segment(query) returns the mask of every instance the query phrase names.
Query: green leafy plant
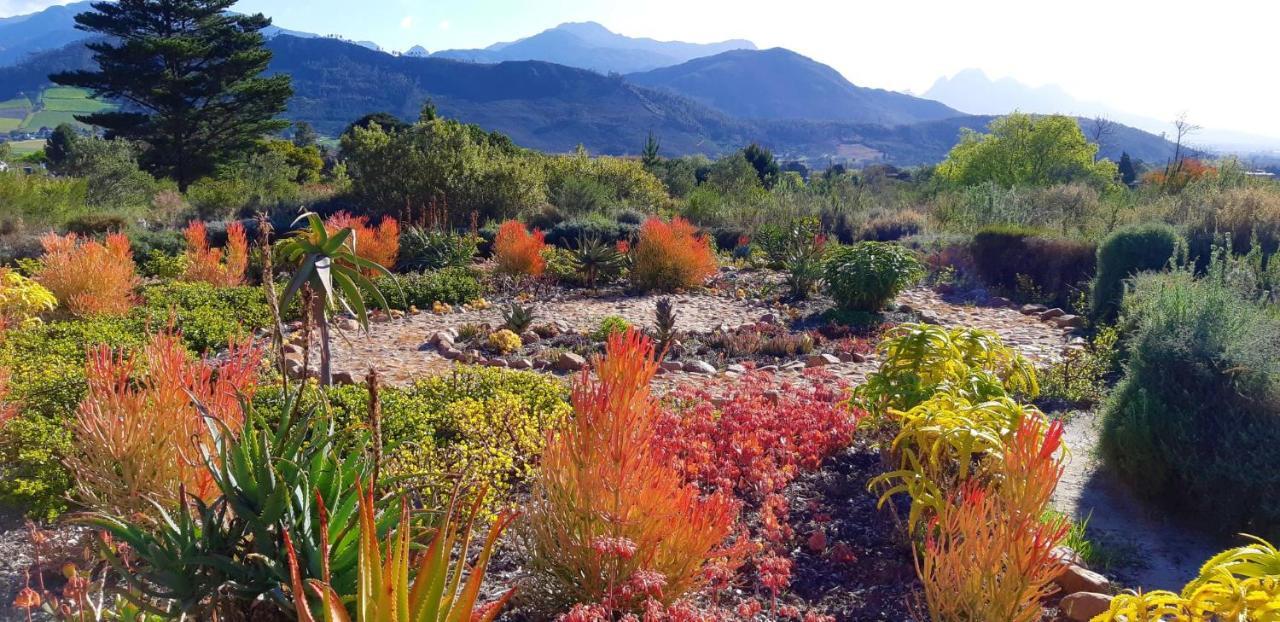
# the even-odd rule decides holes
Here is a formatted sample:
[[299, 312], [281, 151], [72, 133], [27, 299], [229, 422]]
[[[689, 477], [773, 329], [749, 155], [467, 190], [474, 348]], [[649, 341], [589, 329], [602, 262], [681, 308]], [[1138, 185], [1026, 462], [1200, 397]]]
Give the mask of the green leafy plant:
[[620, 316], [614, 315], [610, 315], [602, 318], [591, 334], [592, 339], [599, 341], [607, 341], [612, 335], [626, 332], [630, 327], [630, 323]]
[[522, 334], [528, 330], [532, 324], [535, 318], [532, 306], [523, 306], [517, 302], [513, 302], [502, 312], [503, 322], [503, 326], [512, 332], [518, 335]]
[[422, 272], [451, 267], [461, 268], [469, 266], [478, 250], [479, 240], [475, 235], [410, 226], [400, 232], [399, 253], [397, 268], [404, 271]]
[[912, 251], [896, 244], [876, 242], [861, 242], [852, 246], [835, 249], [828, 256], [825, 266], [825, 279], [829, 293], [843, 311], [876, 312], [903, 290], [918, 281], [924, 274], [923, 266]]
[[624, 267], [626, 258], [615, 246], [604, 242], [597, 237], [584, 237], [579, 240], [576, 248], [571, 251], [577, 268], [582, 272], [584, 284], [590, 288], [594, 288], [600, 280], [611, 281], [620, 277]]
[[[419, 273], [396, 274], [375, 278], [374, 282], [380, 290], [389, 292], [389, 300], [395, 308], [406, 310], [410, 307], [429, 309], [437, 302], [453, 305], [459, 305], [479, 299], [483, 293], [483, 287], [469, 268], [450, 267], [434, 271]], [[370, 301], [375, 305], [380, 304], [376, 301]]]
[[1100, 245], [1097, 252], [1097, 274], [1092, 285], [1092, 318], [1099, 322], [1110, 322], [1117, 318], [1123, 297], [1125, 280], [1143, 271], [1158, 271], [1170, 266], [1171, 261], [1185, 245], [1179, 233], [1169, 225], [1155, 223], [1134, 226], [1116, 231], [1106, 238]]

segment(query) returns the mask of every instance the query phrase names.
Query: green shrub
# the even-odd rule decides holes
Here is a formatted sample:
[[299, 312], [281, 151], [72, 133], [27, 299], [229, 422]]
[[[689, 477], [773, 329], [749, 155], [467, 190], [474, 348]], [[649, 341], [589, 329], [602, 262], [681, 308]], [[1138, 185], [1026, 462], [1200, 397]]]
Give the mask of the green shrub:
[[141, 276], [170, 280], [178, 279], [185, 273], [187, 264], [185, 254], [170, 255], [159, 249], [153, 249], [145, 259], [139, 263], [138, 271]]
[[468, 268], [451, 267], [429, 272], [384, 276], [375, 279], [375, 283], [384, 294], [389, 304], [395, 309], [406, 309], [411, 306], [428, 310], [436, 301], [453, 305], [462, 304], [479, 298], [482, 294], [482, 288], [479, 282]]
[[896, 244], [877, 242], [861, 242], [854, 245], [836, 249], [829, 254], [825, 264], [824, 273], [828, 291], [840, 309], [847, 311], [859, 311], [872, 312], [878, 311], [904, 289], [915, 284], [924, 274], [923, 266], [913, 252]]
[[1103, 241], [1097, 250], [1097, 274], [1092, 285], [1092, 315], [1095, 321], [1107, 322], [1115, 319], [1123, 297], [1125, 280], [1141, 272], [1160, 270], [1166, 267], [1182, 245], [1182, 240], [1175, 229], [1167, 225], [1151, 223], [1129, 227], [1114, 232]]
[[1224, 532], [1245, 532], [1271, 538], [1280, 537], [1280, 426], [1280, 320], [1246, 295], [1214, 277], [1196, 281], [1189, 270], [1170, 273], [1140, 275], [1124, 304], [1125, 327], [1130, 327], [1126, 372], [1102, 413], [1101, 451], [1110, 466], [1142, 496], [1170, 510], [1185, 512]]
[[185, 239], [181, 231], [173, 229], [167, 229], [156, 231], [139, 228], [131, 228], [126, 231], [134, 256], [135, 262], [142, 263], [152, 256], [154, 251], [158, 251], [170, 256], [183, 254], [186, 247]]
[[41, 520], [51, 520], [67, 509], [66, 496], [72, 485], [71, 473], [63, 466], [63, 459], [71, 449], [70, 429], [65, 424], [31, 413], [24, 413], [4, 424], [0, 431], [0, 505], [21, 509], [28, 517]]
[[602, 318], [597, 326], [591, 334], [592, 339], [602, 342], [607, 341], [610, 336], [616, 333], [621, 333], [626, 331], [631, 326], [622, 316], [610, 315]]
[[263, 289], [255, 287], [216, 287], [207, 283], [170, 281], [162, 284], [146, 287], [143, 291], [144, 305], [135, 312], [152, 327], [159, 328], [172, 324], [181, 331], [185, 345], [195, 352], [213, 351], [226, 347], [229, 342], [243, 338], [257, 329], [269, 327], [271, 320]]
[[868, 221], [862, 228], [860, 235], [861, 239], [875, 241], [894, 241], [918, 234], [925, 229], [925, 218], [920, 213], [910, 210], [904, 210], [892, 214], [878, 216]]
[[612, 244], [618, 241], [634, 238], [638, 230], [638, 226], [633, 224], [624, 224], [600, 215], [594, 215], [589, 217], [571, 219], [558, 224], [546, 232], [545, 242], [549, 245], [574, 248], [580, 240], [589, 239], [595, 239], [605, 243]]
[[1007, 226], [985, 228], [973, 236], [969, 250], [979, 277], [985, 283], [1024, 302], [1042, 303], [1064, 307], [1069, 306], [1079, 291], [1083, 291], [1094, 272], [1096, 263], [1096, 250], [1093, 243], [1047, 236], [1033, 229]]
[[419, 271], [436, 270], [448, 267], [465, 267], [470, 265], [478, 249], [478, 240], [472, 235], [453, 232], [427, 229], [416, 227], [407, 227], [401, 232], [397, 268], [406, 271]]
[[105, 213], [92, 213], [79, 216], [67, 221], [65, 228], [67, 232], [89, 237], [94, 237], [110, 233], [124, 231], [128, 228], [128, 220], [121, 215]]

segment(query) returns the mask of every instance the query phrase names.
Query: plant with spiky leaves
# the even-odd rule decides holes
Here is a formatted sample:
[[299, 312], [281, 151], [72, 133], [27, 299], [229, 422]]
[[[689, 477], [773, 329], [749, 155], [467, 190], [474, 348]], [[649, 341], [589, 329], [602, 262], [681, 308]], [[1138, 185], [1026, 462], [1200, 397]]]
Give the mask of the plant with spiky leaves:
[[512, 302], [509, 307], [503, 310], [502, 315], [504, 323], [503, 326], [518, 335], [522, 334], [528, 330], [532, 324], [535, 318], [532, 306], [523, 306], [517, 302]]
[[320, 358], [320, 382], [327, 386], [332, 384], [330, 334], [327, 318], [340, 308], [351, 314], [367, 332], [369, 320], [364, 294], [370, 294], [379, 308], [389, 308], [387, 300], [365, 273], [390, 276], [390, 272], [383, 266], [359, 255], [351, 227], [340, 228], [331, 235], [326, 229], [324, 221], [315, 213], [305, 213], [294, 221], [294, 226], [305, 220], [308, 225], [280, 243], [279, 252], [286, 260], [297, 266], [291, 279], [281, 296], [280, 306], [285, 309], [291, 300], [302, 292], [304, 285], [310, 285], [312, 317], [319, 327], [321, 349]]
[[665, 356], [668, 352], [677, 335], [676, 324], [677, 315], [675, 310], [673, 301], [667, 297], [662, 297], [655, 304], [655, 324], [654, 337], [658, 356]]
[[574, 262], [583, 275], [584, 284], [590, 288], [595, 288], [598, 281], [602, 279], [611, 280], [619, 277], [625, 264], [625, 257], [615, 245], [606, 244], [597, 237], [581, 237], [578, 242], [577, 248], [571, 251]]

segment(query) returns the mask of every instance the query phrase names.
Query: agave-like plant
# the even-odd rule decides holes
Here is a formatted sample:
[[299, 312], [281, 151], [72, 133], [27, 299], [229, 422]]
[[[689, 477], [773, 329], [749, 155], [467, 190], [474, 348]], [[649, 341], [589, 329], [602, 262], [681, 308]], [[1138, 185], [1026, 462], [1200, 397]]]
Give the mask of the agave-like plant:
[[504, 322], [503, 326], [518, 335], [522, 334], [529, 329], [535, 318], [534, 312], [532, 306], [523, 306], [516, 302], [512, 302], [508, 308], [503, 310], [502, 315]]
[[369, 324], [367, 307], [363, 297], [364, 292], [370, 293], [380, 308], [389, 308], [386, 299], [374, 284], [362, 271], [389, 276], [390, 272], [383, 266], [359, 256], [356, 251], [356, 239], [350, 227], [342, 228], [330, 236], [318, 214], [309, 212], [301, 215], [293, 224], [305, 221], [307, 225], [279, 244], [279, 251], [285, 260], [297, 266], [293, 275], [281, 296], [280, 305], [282, 309], [309, 284], [312, 292], [312, 318], [318, 323], [321, 344], [320, 381], [327, 386], [332, 384], [330, 338], [327, 318], [340, 308], [351, 314], [367, 332]]
[[624, 265], [624, 257], [615, 246], [602, 242], [598, 237], [584, 237], [579, 239], [577, 248], [572, 251], [575, 265], [582, 271], [584, 282], [589, 288], [594, 288], [601, 278], [616, 278]]
[[[492, 604], [477, 604], [485, 572], [497, 540], [516, 518], [515, 513], [501, 513], [491, 527], [476, 562], [468, 571], [466, 562], [472, 531], [485, 492], [481, 490], [465, 518], [455, 513], [456, 493], [425, 551], [411, 564], [412, 535], [407, 504], [402, 501], [399, 524], [395, 531], [387, 535], [385, 546], [380, 544], [372, 488], [360, 485], [359, 491], [359, 585], [354, 605], [357, 622], [491, 622], [516, 590], [512, 588]], [[285, 539], [291, 571], [290, 582], [299, 622], [351, 622], [341, 597], [327, 580], [303, 580], [288, 533]], [[306, 596], [308, 592], [320, 602], [320, 617], [314, 614]], [[416, 568], [411, 577], [411, 565]]]

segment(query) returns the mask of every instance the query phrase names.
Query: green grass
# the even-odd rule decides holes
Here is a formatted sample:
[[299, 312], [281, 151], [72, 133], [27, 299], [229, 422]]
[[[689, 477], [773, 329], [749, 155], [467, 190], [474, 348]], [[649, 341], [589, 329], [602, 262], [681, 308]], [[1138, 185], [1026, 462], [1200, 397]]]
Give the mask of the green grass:
[[32, 107], [31, 101], [24, 97], [9, 99], [11, 100], [0, 101], [0, 111], [29, 111]]
[[87, 90], [69, 87], [53, 87], [43, 90], [35, 104], [25, 96], [0, 102], [0, 132], [21, 131], [35, 131], [46, 127], [51, 129], [62, 123], [68, 123], [81, 127], [85, 126], [74, 118], [76, 114], [83, 115], [91, 113], [117, 109], [115, 105], [93, 99]]
[[91, 98], [88, 90], [66, 87], [54, 87], [45, 90], [40, 97], [44, 110], [83, 113], [90, 113], [116, 108], [112, 105]]
[[21, 124], [22, 119], [4, 117], [0, 117], [0, 132], [9, 132], [18, 129]]
[[64, 111], [56, 111], [44, 110], [29, 116], [22, 126], [22, 129], [34, 131], [45, 127], [52, 129], [63, 123], [82, 125], [75, 118], [76, 113]]
[[22, 157], [36, 152], [44, 148], [46, 141], [41, 139], [33, 139], [35, 140], [14, 141], [7, 143], [11, 146], [14, 157]]
[[89, 93], [87, 90], [75, 87], [58, 86], [46, 88], [41, 95], [42, 99], [88, 99]]

